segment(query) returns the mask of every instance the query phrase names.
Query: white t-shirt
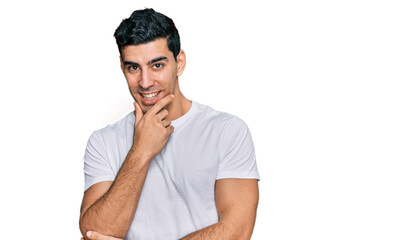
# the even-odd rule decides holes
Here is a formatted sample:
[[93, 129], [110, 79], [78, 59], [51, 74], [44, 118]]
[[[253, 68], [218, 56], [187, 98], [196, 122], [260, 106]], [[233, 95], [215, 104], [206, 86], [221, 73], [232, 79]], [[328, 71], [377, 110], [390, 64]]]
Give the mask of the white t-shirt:
[[[192, 101], [192, 107], [186, 114], [172, 122], [174, 130], [165, 147], [151, 162], [138, 204], [135, 216], [128, 233], [126, 239], [141, 239], [145, 240], [160, 239], [177, 239], [197, 230], [218, 222], [218, 215], [215, 203], [214, 188], [216, 179], [231, 178], [259, 179], [255, 158], [255, 152], [250, 133], [245, 123], [238, 118], [229, 114], [216, 111], [209, 107]], [[96, 183], [104, 181], [113, 181], [122, 165], [132, 145], [134, 129], [135, 114], [132, 112], [115, 123], [93, 133], [88, 142], [84, 159], [85, 185], [85, 190]]]

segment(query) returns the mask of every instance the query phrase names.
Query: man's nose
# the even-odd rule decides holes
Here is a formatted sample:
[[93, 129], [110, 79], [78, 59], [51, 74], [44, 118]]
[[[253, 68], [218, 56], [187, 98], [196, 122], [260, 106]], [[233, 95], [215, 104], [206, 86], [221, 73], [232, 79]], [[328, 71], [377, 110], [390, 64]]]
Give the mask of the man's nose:
[[153, 81], [151, 76], [150, 76], [149, 72], [145, 71], [142, 71], [142, 74], [141, 79], [139, 83], [140, 87], [144, 89], [146, 89], [154, 85], [154, 81]]

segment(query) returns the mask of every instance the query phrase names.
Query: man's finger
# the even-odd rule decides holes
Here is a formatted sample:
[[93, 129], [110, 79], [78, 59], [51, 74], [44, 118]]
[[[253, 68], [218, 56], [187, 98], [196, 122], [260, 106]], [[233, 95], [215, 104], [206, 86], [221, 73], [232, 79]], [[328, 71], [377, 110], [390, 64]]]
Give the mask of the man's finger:
[[173, 133], [174, 129], [175, 128], [171, 125], [169, 125], [169, 126], [165, 128], [168, 130], [168, 134], [171, 135]]
[[166, 106], [166, 105], [170, 103], [174, 100], [174, 96], [175, 95], [171, 94], [167, 96], [158, 101], [147, 113], [154, 115], [155, 115], [162, 110], [162, 108]]
[[135, 124], [136, 124], [140, 121], [143, 116], [143, 112], [141, 108], [137, 102], [134, 102], [135, 114]]
[[165, 119], [168, 115], [168, 113], [167, 109], [164, 109], [160, 111], [157, 115], [158, 119], [161, 121]]
[[166, 127], [170, 126], [171, 125], [171, 121], [168, 117], [166, 118], [162, 121], [163, 126]]

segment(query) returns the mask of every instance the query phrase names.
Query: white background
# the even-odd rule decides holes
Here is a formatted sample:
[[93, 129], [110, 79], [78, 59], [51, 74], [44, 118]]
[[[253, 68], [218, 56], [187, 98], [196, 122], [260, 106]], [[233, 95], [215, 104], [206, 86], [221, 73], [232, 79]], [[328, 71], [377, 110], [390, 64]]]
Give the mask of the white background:
[[179, 30], [188, 62], [186, 70], [180, 80], [182, 90], [188, 98], [238, 116], [246, 121], [254, 138], [260, 175], [260, 203], [253, 239], [415, 239], [415, 148], [415, 83], [415, 9], [412, 1], [295, 1], [143, 1], [27, 1], [0, 3], [0, 115], [1, 196], [0, 201], [1, 239], [79, 239], [78, 221], [80, 204], [83, 192], [83, 155], [88, 137], [93, 131], [119, 119], [134, 108], [119, 65], [117, 48], [112, 34], [119, 23], [136, 9], [151, 7], [173, 18]]

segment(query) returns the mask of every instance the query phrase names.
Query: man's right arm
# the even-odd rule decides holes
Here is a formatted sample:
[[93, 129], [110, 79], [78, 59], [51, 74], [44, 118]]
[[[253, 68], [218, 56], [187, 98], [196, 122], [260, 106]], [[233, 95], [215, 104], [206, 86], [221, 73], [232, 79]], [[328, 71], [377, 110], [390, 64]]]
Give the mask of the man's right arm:
[[93, 185], [85, 191], [81, 208], [80, 227], [82, 235], [87, 239], [86, 233], [91, 230], [99, 232], [105, 235], [124, 238], [127, 233], [135, 214], [137, 206], [146, 177], [151, 160], [163, 149], [169, 137], [173, 131], [167, 110], [161, 110], [164, 106], [173, 101], [174, 97], [170, 95], [158, 101], [144, 116], [138, 104], [134, 103], [136, 114], [135, 128], [133, 144], [127, 156], [114, 181], [101, 182]]
[[84, 197], [81, 209], [80, 226], [81, 232], [85, 237], [88, 230], [93, 230], [108, 235], [124, 238], [133, 219], [138, 202], [148, 169], [149, 161], [136, 155], [131, 149], [114, 182], [104, 182], [98, 183], [92, 186], [84, 193]]

